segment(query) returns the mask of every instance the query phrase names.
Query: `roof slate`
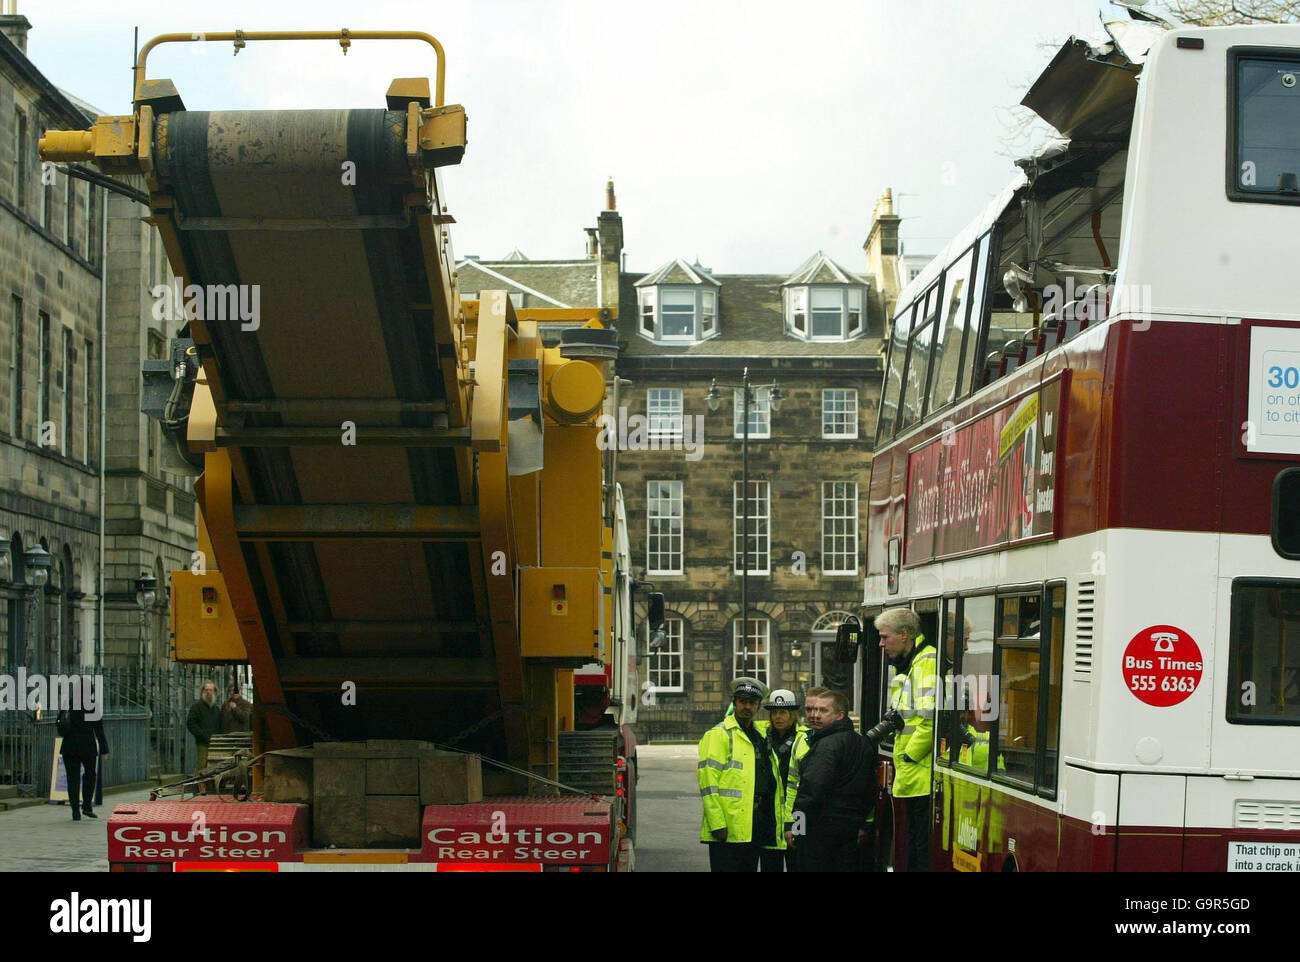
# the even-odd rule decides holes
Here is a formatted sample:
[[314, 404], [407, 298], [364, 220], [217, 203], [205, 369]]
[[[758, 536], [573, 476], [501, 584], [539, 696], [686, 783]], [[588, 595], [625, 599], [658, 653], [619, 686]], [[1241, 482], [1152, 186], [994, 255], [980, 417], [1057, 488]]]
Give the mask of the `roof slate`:
[[798, 268], [783, 282], [787, 285], [815, 283], [830, 283], [868, 285], [868, 281], [860, 276], [846, 270], [822, 252], [818, 251]]
[[596, 260], [578, 260], [572, 261], [464, 261], [457, 265], [459, 287], [465, 291], [498, 288], [503, 282], [481, 268], [486, 268], [513, 281], [516, 285], [510, 289], [518, 290], [527, 287], [571, 307], [591, 306], [597, 303], [597, 280], [599, 264]]
[[719, 299], [719, 336], [695, 344], [685, 345], [656, 344], [637, 334], [635, 318], [630, 316], [620, 327], [620, 344], [626, 356], [754, 356], [771, 355], [794, 356], [875, 356], [879, 353], [880, 338], [865, 337], [845, 342], [806, 342], [786, 334], [782, 309], [781, 288], [785, 280], [782, 275], [754, 274], [716, 275], [715, 280], [721, 284]]

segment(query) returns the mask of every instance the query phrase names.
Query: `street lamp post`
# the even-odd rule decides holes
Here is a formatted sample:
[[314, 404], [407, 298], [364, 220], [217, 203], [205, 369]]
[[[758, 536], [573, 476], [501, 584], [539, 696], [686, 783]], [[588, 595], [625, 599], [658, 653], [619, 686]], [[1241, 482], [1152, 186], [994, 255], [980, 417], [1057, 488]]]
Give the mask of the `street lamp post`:
[[42, 602], [41, 591], [48, 580], [53, 561], [52, 556], [38, 542], [23, 552], [24, 574], [25, 585], [33, 592], [31, 623], [32, 641], [28, 651], [35, 654], [36, 661], [32, 664], [34, 668], [40, 672], [44, 667], [40, 659], [39, 619]]
[[[742, 411], [743, 415], [742, 444], [742, 520], [741, 623], [742, 638], [747, 648], [748, 630], [748, 571], [750, 567], [749, 532], [749, 504], [748, 451], [750, 406], [756, 389], [766, 389], [769, 393], [769, 402], [771, 411], [779, 411], [785, 396], [775, 383], [764, 385], [751, 385], [747, 365], [742, 372]], [[705, 398], [711, 412], [720, 409], [722, 397], [717, 380], [715, 377]]]
[[146, 642], [147, 622], [147, 614], [156, 599], [157, 578], [145, 570], [136, 581], [136, 597], [137, 605], [140, 611], [140, 666], [142, 670], [147, 667], [147, 646]]

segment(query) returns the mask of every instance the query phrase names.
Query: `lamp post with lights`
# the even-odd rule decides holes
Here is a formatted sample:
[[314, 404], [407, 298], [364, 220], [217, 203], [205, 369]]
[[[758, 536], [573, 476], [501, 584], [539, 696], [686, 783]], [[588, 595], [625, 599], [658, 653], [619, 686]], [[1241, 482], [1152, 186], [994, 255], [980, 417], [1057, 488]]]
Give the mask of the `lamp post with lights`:
[[[756, 391], [766, 391], [771, 411], [778, 412], [785, 398], [784, 394], [776, 383], [757, 385], [751, 384], [747, 365], [743, 370], [741, 385], [720, 385], [724, 387], [739, 387], [742, 393], [742, 543], [741, 600], [741, 630], [746, 648], [748, 643], [748, 572], [750, 568], [748, 447], [749, 435], [749, 415]], [[710, 410], [716, 412], [721, 406], [723, 398], [715, 377], [705, 398]]]

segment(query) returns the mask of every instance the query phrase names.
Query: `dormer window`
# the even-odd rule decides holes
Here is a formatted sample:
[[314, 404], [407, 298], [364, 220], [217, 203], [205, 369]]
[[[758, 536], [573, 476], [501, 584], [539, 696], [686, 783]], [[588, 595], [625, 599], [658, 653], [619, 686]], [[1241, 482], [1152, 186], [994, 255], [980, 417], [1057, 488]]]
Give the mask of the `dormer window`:
[[697, 318], [696, 311], [696, 292], [689, 289], [666, 288], [661, 290], [660, 304], [661, 327], [660, 331], [662, 338], [694, 338]]
[[638, 281], [639, 331], [642, 336], [658, 343], [693, 343], [719, 335], [718, 308], [719, 284], [701, 267], [676, 260]]
[[867, 282], [841, 268], [820, 252], [786, 280], [782, 290], [787, 333], [804, 340], [825, 341], [841, 341], [855, 338], [865, 333], [863, 310]]

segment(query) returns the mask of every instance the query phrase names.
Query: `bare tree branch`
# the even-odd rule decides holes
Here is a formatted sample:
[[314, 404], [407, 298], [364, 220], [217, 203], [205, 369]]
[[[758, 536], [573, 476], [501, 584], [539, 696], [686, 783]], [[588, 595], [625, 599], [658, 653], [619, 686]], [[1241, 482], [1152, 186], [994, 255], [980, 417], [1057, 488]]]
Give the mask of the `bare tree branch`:
[[1176, 18], [1190, 25], [1205, 26], [1262, 23], [1287, 23], [1300, 22], [1300, 0], [1169, 0], [1167, 7]]

